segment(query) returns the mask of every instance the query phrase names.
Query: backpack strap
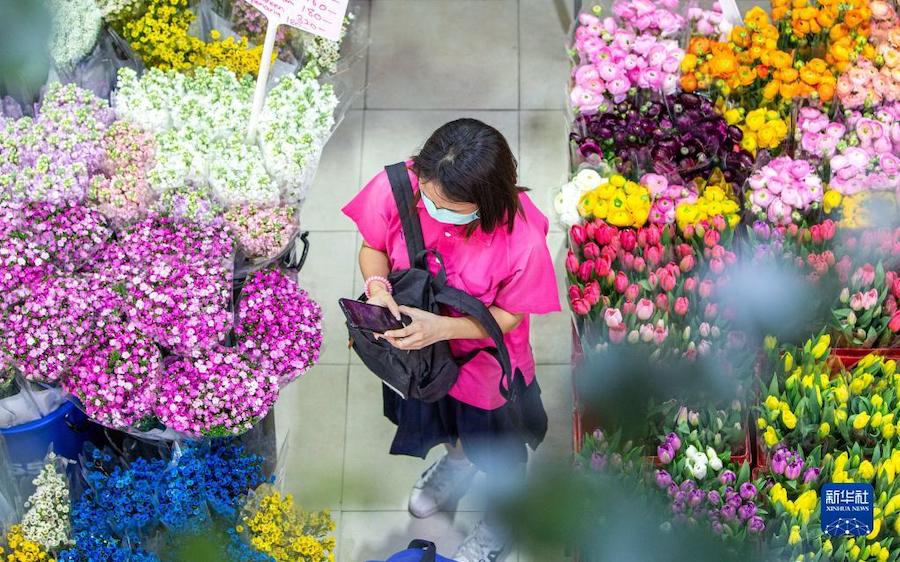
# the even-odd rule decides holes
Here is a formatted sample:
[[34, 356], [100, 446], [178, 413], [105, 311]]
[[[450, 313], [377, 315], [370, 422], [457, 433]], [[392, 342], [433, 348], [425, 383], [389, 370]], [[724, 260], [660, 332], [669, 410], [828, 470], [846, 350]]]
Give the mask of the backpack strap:
[[519, 386], [515, 384], [511, 362], [502, 330], [487, 307], [479, 300], [464, 292], [448, 285], [443, 285], [435, 294], [435, 300], [439, 303], [453, 308], [462, 313], [472, 317], [480, 323], [493, 341], [495, 346], [474, 350], [461, 361], [463, 365], [482, 352], [492, 355], [499, 363], [502, 373], [499, 388], [501, 395], [510, 402], [518, 399]]
[[413, 214], [414, 205], [413, 190], [405, 161], [385, 167], [399, 213], [410, 262], [410, 267], [416, 267], [416, 258], [426, 250], [420, 222], [417, 215]]

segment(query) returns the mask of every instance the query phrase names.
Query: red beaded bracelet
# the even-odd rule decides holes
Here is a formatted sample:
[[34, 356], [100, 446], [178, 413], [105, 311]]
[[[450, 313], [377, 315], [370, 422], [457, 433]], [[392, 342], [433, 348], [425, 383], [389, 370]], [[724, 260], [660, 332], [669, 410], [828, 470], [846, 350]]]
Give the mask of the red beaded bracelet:
[[369, 288], [371, 283], [375, 281], [380, 282], [384, 285], [389, 294], [393, 294], [393, 289], [392, 285], [389, 280], [385, 277], [381, 276], [373, 276], [366, 279], [365, 284], [365, 294], [367, 298], [371, 297]]

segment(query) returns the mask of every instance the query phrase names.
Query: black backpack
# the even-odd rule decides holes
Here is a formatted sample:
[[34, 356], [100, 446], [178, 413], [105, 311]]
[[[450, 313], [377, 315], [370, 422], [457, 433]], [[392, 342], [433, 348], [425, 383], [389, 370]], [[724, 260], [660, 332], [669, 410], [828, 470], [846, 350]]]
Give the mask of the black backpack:
[[[496, 345], [476, 350], [460, 360], [453, 356], [448, 341], [441, 341], [420, 350], [406, 351], [397, 349], [383, 339], [376, 340], [372, 334], [347, 325], [353, 348], [366, 366], [386, 384], [405, 399], [412, 398], [432, 403], [446, 396], [457, 380], [459, 368], [482, 352], [489, 353], [497, 360], [501, 368], [500, 392], [507, 400], [515, 401], [526, 385], [519, 369], [513, 377], [508, 351], [500, 328], [488, 309], [481, 301], [462, 291], [448, 285], [442, 258], [437, 251], [425, 249], [420, 221], [415, 213], [414, 196], [405, 162], [385, 167], [392, 189], [394, 198], [398, 208], [411, 265], [410, 269], [391, 272], [388, 277], [393, 287], [393, 298], [400, 304], [439, 314], [441, 305], [450, 307], [479, 321]], [[434, 255], [440, 265], [440, 270], [433, 276], [428, 269], [428, 254]]]

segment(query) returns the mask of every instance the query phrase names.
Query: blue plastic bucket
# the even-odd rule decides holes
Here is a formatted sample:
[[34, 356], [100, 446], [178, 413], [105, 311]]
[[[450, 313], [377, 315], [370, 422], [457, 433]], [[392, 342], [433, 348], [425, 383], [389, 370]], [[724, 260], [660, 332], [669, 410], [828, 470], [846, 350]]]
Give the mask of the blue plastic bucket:
[[86, 415], [71, 402], [67, 401], [54, 411], [42, 418], [14, 427], [0, 430], [0, 435], [4, 439], [13, 473], [15, 477], [34, 476], [42, 469], [44, 459], [51, 448], [58, 455], [73, 460], [77, 460], [85, 442], [90, 438], [89, 424]]

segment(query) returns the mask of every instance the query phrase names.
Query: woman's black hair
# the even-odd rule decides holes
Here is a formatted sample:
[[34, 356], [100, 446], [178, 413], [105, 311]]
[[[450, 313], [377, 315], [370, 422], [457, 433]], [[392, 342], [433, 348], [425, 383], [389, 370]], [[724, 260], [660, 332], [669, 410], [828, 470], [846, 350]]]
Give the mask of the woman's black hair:
[[436, 183], [446, 198], [454, 202], [475, 204], [478, 208], [479, 220], [474, 223], [470, 233], [478, 226], [487, 234], [504, 225], [512, 232], [516, 214], [523, 213], [518, 194], [526, 189], [517, 186], [517, 163], [507, 141], [497, 129], [475, 119], [464, 118], [447, 123], [436, 130], [426, 142], [418, 155], [414, 156], [412, 169], [419, 179]]

